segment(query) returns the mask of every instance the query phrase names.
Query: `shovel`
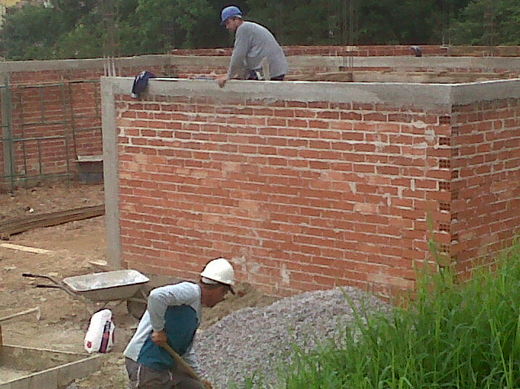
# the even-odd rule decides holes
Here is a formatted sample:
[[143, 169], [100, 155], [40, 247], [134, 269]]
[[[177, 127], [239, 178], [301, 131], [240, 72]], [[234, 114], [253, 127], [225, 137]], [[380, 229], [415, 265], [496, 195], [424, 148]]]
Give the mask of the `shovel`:
[[208, 389], [212, 389], [211, 383], [206, 380], [202, 380], [192, 368], [192, 367], [185, 362], [169, 344], [161, 345], [170, 355], [182, 368], [186, 372], [189, 377], [194, 379], [202, 383]]

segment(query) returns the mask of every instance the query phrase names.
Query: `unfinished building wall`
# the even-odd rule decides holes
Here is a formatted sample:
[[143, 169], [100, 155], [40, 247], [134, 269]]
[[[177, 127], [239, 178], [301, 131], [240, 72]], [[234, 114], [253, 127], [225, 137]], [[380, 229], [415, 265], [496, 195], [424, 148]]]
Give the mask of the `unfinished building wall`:
[[[100, 155], [101, 149], [99, 87], [98, 82], [106, 63], [100, 59], [83, 60], [4, 62], [0, 64], [1, 82], [8, 86], [8, 93], [2, 92], [2, 128], [0, 164], [3, 173], [0, 182], [0, 190], [39, 181], [49, 177], [61, 179], [70, 179], [76, 175], [78, 166], [77, 157]], [[343, 46], [309, 47], [284, 47], [288, 53], [292, 76], [320, 72], [335, 72], [348, 70], [352, 65], [353, 81], [401, 82], [406, 81], [435, 82], [435, 78], [444, 77], [442, 82], [458, 82], [471, 80], [474, 74], [482, 73], [484, 79], [517, 77], [520, 72], [520, 60], [516, 58], [454, 58], [449, 56], [456, 49], [437, 46], [422, 46], [424, 57], [419, 58], [413, 57], [409, 46]], [[211, 72], [224, 73], [228, 67], [230, 49], [175, 51], [186, 55], [146, 56], [116, 59], [116, 68], [120, 75], [134, 76], [143, 70], [152, 71], [161, 77], [207, 78]], [[444, 72], [459, 72], [459, 77], [454, 78]], [[515, 47], [508, 48], [510, 56], [516, 54]], [[494, 48], [497, 56], [506, 48]], [[350, 63], [350, 56], [355, 56], [354, 62]], [[463, 78], [460, 73], [467, 73]]]
[[[352, 55], [358, 57], [385, 56], [408, 56], [415, 55], [415, 51], [411, 47], [419, 47], [422, 56], [455, 56], [478, 57], [487, 57], [491, 56], [500, 57], [516, 57], [520, 56], [520, 46], [457, 46], [423, 45], [416, 46], [408, 45], [356, 45], [354, 46], [283, 46], [283, 50], [287, 56], [337, 56]], [[210, 56], [222, 56], [231, 55], [232, 48], [214, 48], [210, 49], [175, 49], [170, 52], [175, 55]]]
[[[516, 98], [499, 98], [495, 100], [453, 106], [452, 116], [452, 133], [451, 140], [452, 152], [451, 167], [452, 171], [451, 200], [451, 237], [453, 246], [452, 255], [458, 266], [459, 272], [466, 273], [481, 263], [488, 263], [499, 250], [510, 246], [520, 226], [520, 100]], [[507, 83], [502, 88], [507, 89]]]
[[[70, 179], [76, 176], [77, 172], [78, 157], [102, 155], [101, 115], [99, 81], [104, 72], [105, 61], [101, 60], [66, 60], [62, 61], [35, 61], [5, 62], [1, 64], [0, 71], [4, 85], [2, 96], [2, 146], [0, 155], [2, 174], [0, 181], [0, 189], [11, 189], [19, 185], [30, 185], [48, 179]], [[160, 76], [171, 76], [173, 71], [169, 63], [169, 57], [147, 57], [143, 58], [121, 60], [116, 69], [122, 75], [135, 75], [145, 69], [156, 72]]]
[[[400, 56], [383, 55], [379, 56], [361, 56], [353, 55], [347, 51], [339, 52], [335, 55], [295, 55], [287, 57], [289, 64], [289, 80], [295, 76], [327, 72], [353, 72], [353, 81], [365, 82], [369, 81], [394, 82], [455, 83], [472, 81], [471, 77], [498, 78], [517, 78], [520, 74], [520, 57], [466, 57], [434, 56], [416, 57], [408, 55]], [[178, 78], [208, 78], [211, 73], [224, 74], [229, 64], [230, 50], [201, 51], [195, 50], [193, 55], [188, 49], [184, 55], [176, 55], [171, 58]], [[456, 75], [462, 79], [442, 80], [435, 81], [435, 77], [449, 76], [451, 74]], [[363, 80], [363, 72], [372, 73]], [[397, 80], [392, 73], [402, 73]], [[410, 72], [415, 72], [423, 74], [410, 74]]]
[[[152, 81], [151, 95], [137, 103], [121, 92], [129, 80], [107, 80], [105, 99], [114, 106], [113, 140], [116, 144], [118, 185], [107, 192], [120, 191], [115, 202], [119, 215], [107, 224], [120, 229], [121, 245], [118, 255], [123, 265], [145, 271], [193, 278], [208, 259], [221, 255], [231, 258], [237, 268], [238, 278], [278, 295], [342, 285], [355, 285], [384, 294], [415, 285], [415, 265], [437, 260], [429, 251], [429, 240], [435, 240], [441, 257], [454, 254], [460, 265], [470, 268], [474, 252], [457, 246], [457, 222], [477, 224], [465, 216], [455, 188], [485, 199], [496, 190], [496, 183], [476, 188], [461, 165], [472, 152], [485, 157], [486, 150], [473, 147], [479, 139], [457, 135], [457, 129], [469, 120], [457, 114], [473, 104], [477, 107], [502, 105], [503, 90], [501, 82], [478, 85], [349, 84], [341, 83], [273, 83], [234, 82], [222, 90], [205, 81]], [[507, 113], [501, 113], [506, 130], [500, 135], [512, 141], [508, 154], [496, 152], [495, 157], [517, 178], [517, 136], [507, 131], [518, 131], [516, 99], [506, 98]], [[520, 228], [520, 220], [510, 214], [495, 212], [496, 223], [508, 223], [496, 237], [506, 245]], [[519, 184], [516, 180], [509, 189], [508, 210], [518, 205]], [[477, 229], [475, 245], [491, 238], [488, 230]], [[518, 81], [511, 81], [506, 94], [520, 94]], [[504, 184], [505, 176], [497, 171], [500, 183]], [[492, 122], [492, 111], [486, 108]], [[457, 159], [456, 151], [465, 157]]]

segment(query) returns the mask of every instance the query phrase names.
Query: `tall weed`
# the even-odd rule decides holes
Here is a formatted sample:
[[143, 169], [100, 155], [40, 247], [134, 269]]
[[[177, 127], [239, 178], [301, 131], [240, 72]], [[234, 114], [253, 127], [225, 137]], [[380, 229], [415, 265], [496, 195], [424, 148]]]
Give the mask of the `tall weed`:
[[345, 329], [345, 342], [341, 346], [329, 343], [325, 343], [311, 353], [296, 349], [292, 364], [280, 367], [279, 388], [292, 389], [312, 388], [393, 389], [411, 388], [416, 389], [453, 388], [476, 389], [520, 389], [520, 244], [518, 242], [499, 259], [496, 271], [482, 270], [476, 271], [471, 280], [457, 284], [454, 274], [448, 269], [438, 272], [424, 272], [420, 277], [415, 297], [406, 308], [396, 308], [392, 314], [367, 315], [363, 312], [356, 312], [356, 324]]

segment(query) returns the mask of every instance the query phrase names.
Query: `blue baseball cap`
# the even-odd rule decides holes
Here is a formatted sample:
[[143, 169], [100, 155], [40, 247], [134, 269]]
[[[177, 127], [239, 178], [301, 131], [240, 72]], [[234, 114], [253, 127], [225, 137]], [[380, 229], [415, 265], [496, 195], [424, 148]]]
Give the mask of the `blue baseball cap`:
[[226, 21], [230, 18], [235, 17], [237, 16], [242, 17], [242, 12], [238, 7], [234, 6], [228, 6], [223, 9], [221, 13], [221, 25], [224, 25]]

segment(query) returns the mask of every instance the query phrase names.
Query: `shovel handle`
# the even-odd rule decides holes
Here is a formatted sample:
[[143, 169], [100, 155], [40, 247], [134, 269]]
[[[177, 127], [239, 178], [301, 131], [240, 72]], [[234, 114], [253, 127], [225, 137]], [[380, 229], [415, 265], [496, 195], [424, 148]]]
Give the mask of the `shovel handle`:
[[163, 344], [165, 345], [161, 345], [180, 366], [187, 372], [190, 377], [199, 381], [202, 382], [198, 375], [196, 373], [192, 368], [192, 367], [187, 364], [169, 344]]

